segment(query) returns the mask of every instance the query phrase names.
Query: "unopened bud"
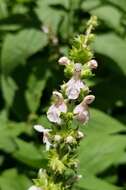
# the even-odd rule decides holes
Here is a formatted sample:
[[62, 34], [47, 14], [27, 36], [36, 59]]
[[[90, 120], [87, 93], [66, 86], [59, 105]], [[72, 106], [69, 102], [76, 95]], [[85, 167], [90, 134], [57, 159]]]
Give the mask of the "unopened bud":
[[60, 142], [61, 138], [61, 136], [59, 135], [55, 135], [54, 137], [54, 141], [59, 142]]
[[59, 42], [57, 37], [55, 35], [54, 37], [53, 35], [52, 40], [53, 45], [57, 45], [58, 43]]
[[87, 95], [84, 99], [84, 103], [89, 104], [90, 104], [95, 100], [95, 96], [93, 95]]
[[82, 175], [77, 175], [76, 178], [78, 180], [80, 180], [82, 177]]
[[74, 138], [72, 136], [68, 136], [65, 141], [66, 143], [71, 144], [74, 142]]
[[54, 98], [63, 99], [63, 97], [61, 93], [57, 91], [53, 91], [53, 93], [52, 93]]
[[39, 169], [38, 175], [40, 179], [43, 174], [43, 168]]
[[78, 168], [78, 162], [75, 162], [74, 165], [75, 168]]
[[70, 60], [66, 57], [64, 56], [62, 57], [58, 60], [58, 63], [61, 65], [66, 65], [70, 63]]
[[80, 131], [77, 132], [77, 137], [78, 139], [82, 139], [84, 136], [84, 134]]
[[49, 28], [46, 26], [42, 26], [42, 31], [47, 34], [49, 33]]
[[88, 62], [88, 67], [91, 69], [96, 69], [98, 66], [98, 64], [96, 60], [92, 59], [92, 60]]

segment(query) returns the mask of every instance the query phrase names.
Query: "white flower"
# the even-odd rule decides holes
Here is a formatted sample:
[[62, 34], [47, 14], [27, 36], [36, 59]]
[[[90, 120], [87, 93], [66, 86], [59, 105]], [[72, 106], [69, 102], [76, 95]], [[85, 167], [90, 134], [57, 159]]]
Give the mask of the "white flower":
[[47, 112], [47, 117], [49, 120], [50, 121], [54, 123], [61, 124], [61, 119], [60, 117], [61, 113], [66, 113], [67, 111], [67, 107], [65, 102], [64, 101], [62, 94], [56, 91], [54, 91], [53, 94], [54, 99], [55, 99], [53, 104], [50, 107]]
[[88, 62], [88, 67], [91, 69], [96, 69], [98, 66], [98, 64], [96, 60], [92, 59], [92, 60]]
[[61, 65], [66, 65], [70, 63], [70, 60], [66, 57], [64, 56], [62, 57], [58, 60], [58, 63]]
[[78, 98], [81, 90], [82, 89], [86, 88], [85, 87], [84, 83], [79, 79], [78, 80], [73, 77], [66, 83], [66, 94], [68, 97], [68, 99], [74, 100]]
[[41, 125], [34, 125], [34, 129], [39, 132], [42, 133], [43, 133], [43, 143], [46, 144], [46, 151], [48, 151], [50, 149], [51, 143], [50, 143], [48, 138], [49, 134], [49, 133], [51, 130], [52, 129], [47, 129], [45, 128]]
[[95, 97], [96, 96], [91, 95], [87, 95], [84, 99], [80, 104], [76, 106], [73, 112], [75, 116], [76, 119], [81, 123], [82, 123], [86, 124], [89, 120], [89, 113], [88, 104], [90, 104], [94, 101]]
[[27, 190], [43, 190], [43, 189], [34, 185], [32, 186]]
[[66, 94], [68, 97], [68, 99], [74, 100], [78, 98], [80, 93], [81, 89], [83, 90], [83, 89], [87, 88], [85, 84], [80, 80], [81, 71], [82, 69], [82, 65], [80, 63], [76, 63], [75, 66], [74, 70], [74, 74], [72, 78], [65, 84], [66, 90]]

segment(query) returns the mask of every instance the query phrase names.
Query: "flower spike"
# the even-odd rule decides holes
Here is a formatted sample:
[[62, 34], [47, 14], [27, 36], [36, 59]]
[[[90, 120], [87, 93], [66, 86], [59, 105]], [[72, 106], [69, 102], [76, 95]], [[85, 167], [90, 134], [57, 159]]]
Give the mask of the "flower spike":
[[88, 95], [90, 91], [87, 85], [85, 80], [94, 75], [92, 70], [98, 67], [97, 61], [93, 59], [93, 53], [90, 47], [92, 32], [97, 23], [97, 18], [92, 16], [87, 25], [87, 29], [85, 34], [79, 35], [75, 38], [71, 49], [68, 57], [62, 56], [58, 61], [59, 65], [64, 65], [64, 74], [69, 78], [67, 82], [61, 85], [61, 91], [59, 92], [55, 90], [52, 94], [52, 103], [47, 112], [47, 117], [51, 124], [52, 129], [47, 129], [40, 125], [35, 125], [34, 128], [36, 131], [43, 134], [43, 142], [46, 146], [46, 150], [48, 151], [47, 158], [48, 161], [45, 169], [40, 169], [38, 175], [37, 179], [34, 179], [34, 185], [27, 190], [72, 190], [73, 184], [82, 178], [81, 174], [78, 175], [77, 171], [79, 164], [77, 157], [77, 148], [79, 145], [81, 140], [86, 136], [80, 131], [79, 127], [78, 122], [85, 125], [89, 120], [90, 116], [89, 111], [89, 106], [95, 99], [95, 95]]

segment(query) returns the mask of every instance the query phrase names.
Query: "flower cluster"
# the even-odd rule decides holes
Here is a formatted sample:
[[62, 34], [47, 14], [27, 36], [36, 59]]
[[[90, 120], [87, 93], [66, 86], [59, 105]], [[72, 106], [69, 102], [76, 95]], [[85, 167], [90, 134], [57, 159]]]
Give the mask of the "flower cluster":
[[52, 103], [47, 112], [47, 116], [48, 120], [52, 123], [52, 129], [48, 129], [40, 125], [35, 125], [34, 128], [37, 132], [43, 133], [43, 142], [46, 147], [46, 151], [48, 151], [48, 162], [47, 169], [40, 169], [38, 176], [38, 178], [34, 180], [35, 184], [28, 189], [31, 190], [64, 190], [71, 189], [74, 183], [79, 179], [81, 175], [77, 175], [78, 161], [75, 155], [80, 142], [84, 137], [83, 132], [79, 129], [80, 124], [84, 126], [88, 122], [90, 117], [89, 110], [89, 105], [95, 100], [95, 96], [90, 94], [90, 89], [86, 84], [85, 79], [94, 76], [93, 70], [98, 67], [97, 61], [93, 59], [93, 54], [90, 48], [90, 44], [93, 38], [92, 31], [97, 24], [97, 20], [94, 16], [88, 21], [87, 27], [86, 34], [77, 36], [74, 40], [73, 45], [68, 57], [63, 56], [57, 61], [60, 65], [64, 66], [64, 73], [70, 79], [62, 85], [59, 91], [53, 91], [52, 96]]

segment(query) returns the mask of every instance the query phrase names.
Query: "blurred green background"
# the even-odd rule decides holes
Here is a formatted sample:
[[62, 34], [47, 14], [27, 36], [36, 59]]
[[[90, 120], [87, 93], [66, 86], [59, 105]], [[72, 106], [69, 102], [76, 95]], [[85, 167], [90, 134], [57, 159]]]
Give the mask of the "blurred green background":
[[0, 190], [25, 190], [32, 184], [31, 179], [36, 177], [38, 169], [42, 167], [46, 167], [46, 153], [42, 143], [42, 139], [33, 131], [32, 127], [34, 123], [42, 123], [45, 127], [49, 127], [49, 124], [45, 117], [46, 111], [50, 103], [50, 99], [52, 90], [58, 89], [64, 79], [63, 69], [58, 66], [57, 61], [60, 56], [68, 54], [68, 49], [74, 36], [84, 32], [86, 25], [86, 21], [90, 18], [90, 14], [98, 16], [99, 24], [96, 30], [96, 39], [92, 47], [95, 53], [95, 57], [99, 63], [99, 67], [94, 78], [87, 81], [92, 91], [96, 96], [96, 100], [91, 109], [91, 120], [87, 127], [81, 129], [85, 132], [86, 136], [81, 145], [79, 152], [80, 162], [80, 173], [83, 177], [74, 189], [81, 190], [126, 190], [126, 0], [0, 0]]

